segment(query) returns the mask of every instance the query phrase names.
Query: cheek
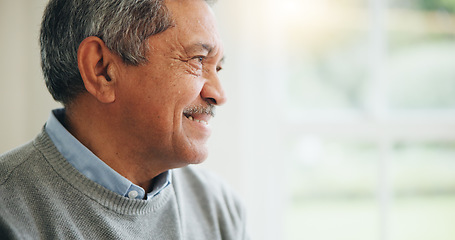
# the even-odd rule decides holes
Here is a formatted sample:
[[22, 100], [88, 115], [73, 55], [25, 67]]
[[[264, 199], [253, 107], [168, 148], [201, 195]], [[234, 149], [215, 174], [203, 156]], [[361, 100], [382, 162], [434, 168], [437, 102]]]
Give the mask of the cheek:
[[128, 105], [132, 106], [137, 111], [142, 111], [141, 115], [148, 115], [150, 121], [152, 116], [157, 123], [164, 124], [166, 122], [179, 120], [184, 108], [196, 104], [201, 104], [200, 95], [204, 82], [203, 78], [185, 72], [185, 67], [178, 64], [174, 64], [160, 70], [154, 69], [154, 71], [144, 71], [140, 74], [135, 74], [132, 78], [137, 79], [128, 84]]
[[202, 89], [204, 85], [204, 81], [203, 77], [197, 77], [193, 75], [192, 75], [187, 74], [185, 80], [180, 83], [180, 90], [181, 95], [185, 95], [193, 101], [197, 100], [201, 93]]

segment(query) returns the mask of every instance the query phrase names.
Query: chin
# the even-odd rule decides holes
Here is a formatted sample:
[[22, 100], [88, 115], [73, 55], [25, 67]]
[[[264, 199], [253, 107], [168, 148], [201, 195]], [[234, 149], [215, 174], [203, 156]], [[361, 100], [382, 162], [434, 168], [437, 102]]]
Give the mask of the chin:
[[192, 149], [191, 151], [187, 151], [181, 158], [182, 162], [186, 163], [186, 165], [191, 164], [199, 164], [203, 162], [207, 159], [208, 155], [208, 151], [206, 147], [204, 146], [203, 148], [199, 149]]

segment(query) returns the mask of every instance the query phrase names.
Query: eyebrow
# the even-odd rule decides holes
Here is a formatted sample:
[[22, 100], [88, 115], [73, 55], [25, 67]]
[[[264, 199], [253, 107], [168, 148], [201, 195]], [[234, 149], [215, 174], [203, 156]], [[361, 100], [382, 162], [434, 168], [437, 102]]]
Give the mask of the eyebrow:
[[200, 46], [201, 45], [203, 49], [207, 50], [209, 53], [212, 52], [213, 48], [214, 47], [208, 44], [202, 44], [201, 42]]
[[187, 47], [188, 49], [188, 50], [192, 51], [197, 50], [201, 50], [201, 49], [205, 50], [209, 53], [212, 52], [214, 47], [212, 45], [200, 42], [198, 42], [193, 44], [192, 44]]

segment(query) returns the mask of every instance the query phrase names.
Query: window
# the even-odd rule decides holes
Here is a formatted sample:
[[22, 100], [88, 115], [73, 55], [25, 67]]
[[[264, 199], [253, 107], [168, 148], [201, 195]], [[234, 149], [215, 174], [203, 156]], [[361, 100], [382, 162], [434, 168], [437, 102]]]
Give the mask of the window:
[[318, 239], [380, 240], [427, 239], [449, 240], [455, 238], [455, 232], [450, 224], [455, 218], [455, 178], [455, 48], [455, 0], [400, 0], [394, 1], [370, 0], [272, 0], [262, 1], [248, 1], [220, 2], [218, 8], [227, 48], [226, 81], [236, 80], [231, 84], [236, 108], [227, 115], [238, 116], [237, 125], [232, 121], [224, 126], [238, 126], [240, 130], [237, 136], [239, 162], [248, 169], [243, 177], [254, 239]]
[[310, 9], [291, 16], [285, 25], [287, 69], [290, 73], [287, 84], [288, 118], [284, 125], [288, 126], [289, 151], [290, 173], [288, 178], [289, 196], [287, 203], [285, 231], [287, 239], [379, 239], [383, 240], [420, 239], [451, 239], [455, 237], [455, 232], [450, 224], [455, 216], [455, 184], [455, 129], [453, 125], [455, 102], [455, 1], [394, 1], [388, 7], [383, 1], [327, 0], [323, 1], [286, 1], [296, 9]]

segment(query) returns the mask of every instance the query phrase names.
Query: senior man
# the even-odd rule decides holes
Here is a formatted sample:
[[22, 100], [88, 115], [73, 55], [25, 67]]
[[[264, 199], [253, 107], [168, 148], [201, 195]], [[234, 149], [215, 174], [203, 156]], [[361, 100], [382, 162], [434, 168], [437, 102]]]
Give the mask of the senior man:
[[226, 99], [217, 74], [222, 69], [223, 49], [212, 12], [207, 2], [199, 0], [50, 0], [44, 14], [40, 35], [42, 66], [47, 87], [55, 100], [63, 103], [64, 108], [53, 111], [42, 132], [30, 143], [0, 156], [0, 239], [234, 239], [246, 239], [244, 211], [236, 196], [216, 177], [187, 165], [201, 163], [207, 156], [206, 141], [210, 134], [209, 120], [214, 116], [214, 106], [223, 104]]

